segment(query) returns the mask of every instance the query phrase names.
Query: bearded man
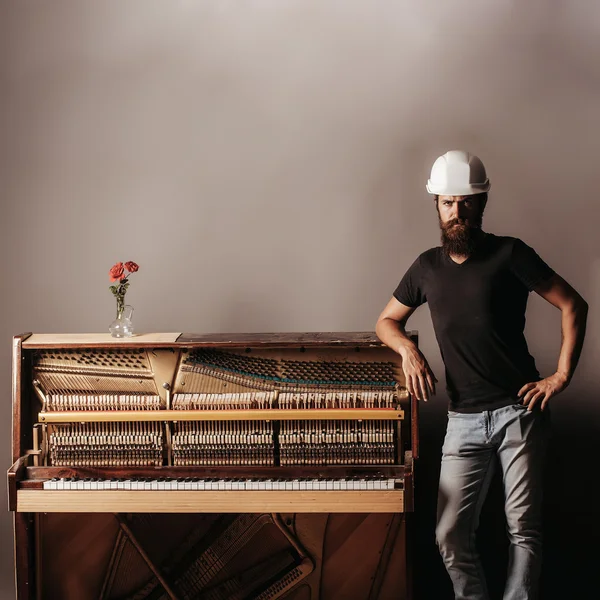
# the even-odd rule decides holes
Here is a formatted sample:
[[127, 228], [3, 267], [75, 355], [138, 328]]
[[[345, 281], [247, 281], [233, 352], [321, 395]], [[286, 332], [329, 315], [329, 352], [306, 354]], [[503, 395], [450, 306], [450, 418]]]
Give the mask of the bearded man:
[[[422, 253], [407, 271], [378, 320], [375, 330], [382, 342], [400, 354], [408, 391], [422, 401], [434, 394], [436, 380], [424, 356], [406, 334], [406, 323], [415, 309], [427, 301], [445, 369], [449, 404], [447, 431], [443, 445], [439, 486], [436, 540], [458, 600], [488, 600], [489, 596], [474, 542], [481, 508], [496, 465], [502, 472], [510, 553], [504, 600], [530, 600], [537, 597], [541, 560], [541, 510], [543, 461], [549, 423], [549, 400], [567, 387], [574, 373], [584, 341], [588, 303], [523, 241], [512, 237], [497, 236], [483, 231], [481, 225], [490, 185], [481, 159], [464, 151], [451, 151], [435, 160], [426, 189], [433, 195], [441, 229], [442, 245]], [[532, 290], [562, 311], [562, 342], [556, 372], [541, 379], [524, 337], [526, 304]]]

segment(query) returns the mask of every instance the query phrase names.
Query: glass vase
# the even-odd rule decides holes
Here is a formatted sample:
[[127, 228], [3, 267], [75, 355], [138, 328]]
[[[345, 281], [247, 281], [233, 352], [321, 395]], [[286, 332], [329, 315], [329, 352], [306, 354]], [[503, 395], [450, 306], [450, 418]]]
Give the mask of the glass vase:
[[125, 305], [123, 301], [117, 300], [117, 313], [116, 318], [109, 327], [110, 332], [112, 337], [119, 338], [125, 338], [130, 337], [134, 334], [134, 329], [132, 321], [133, 307], [130, 305]]

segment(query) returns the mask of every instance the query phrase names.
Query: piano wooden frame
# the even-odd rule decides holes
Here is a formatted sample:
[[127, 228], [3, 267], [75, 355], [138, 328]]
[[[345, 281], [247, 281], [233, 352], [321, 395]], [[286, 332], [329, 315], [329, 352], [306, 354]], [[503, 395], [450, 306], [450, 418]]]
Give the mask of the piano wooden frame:
[[[389, 360], [400, 367], [400, 358], [381, 344], [373, 333], [306, 333], [206, 335], [186, 334], [149, 334], [118, 340], [103, 334], [22, 334], [13, 338], [12, 399], [13, 407], [12, 452], [13, 464], [8, 471], [8, 509], [14, 512], [14, 523], [17, 599], [22, 600], [39, 598], [36, 550], [39, 543], [38, 514], [49, 512], [155, 513], [164, 512], [224, 513], [228, 512], [309, 513], [395, 513], [401, 517], [406, 541], [406, 588], [402, 597], [411, 598], [409, 516], [413, 509], [413, 460], [418, 457], [418, 403], [405, 392], [401, 409], [301, 409], [191, 411], [159, 410], [154, 411], [48, 412], [40, 409], [41, 402], [32, 380], [33, 353], [40, 350], [132, 349], [189, 351], [198, 348], [259, 350], [264, 349], [342, 349], [359, 352], [364, 349], [379, 348], [389, 354]], [[298, 419], [387, 419], [399, 421], [402, 432], [402, 448], [398, 450], [398, 465], [371, 466], [175, 467], [57, 467], [38, 464], [41, 453], [39, 429], [51, 423], [103, 421], [175, 421], [209, 419], [279, 420]], [[267, 478], [293, 477], [338, 478], [375, 474], [404, 480], [403, 490], [361, 491], [244, 491], [244, 511], [231, 492], [213, 491], [146, 491], [98, 490], [56, 491], [43, 489], [43, 482], [53, 478], [84, 477], [108, 478], [134, 474], [140, 477], [245, 477], [250, 474]], [[417, 332], [410, 332], [411, 337], [417, 342]]]

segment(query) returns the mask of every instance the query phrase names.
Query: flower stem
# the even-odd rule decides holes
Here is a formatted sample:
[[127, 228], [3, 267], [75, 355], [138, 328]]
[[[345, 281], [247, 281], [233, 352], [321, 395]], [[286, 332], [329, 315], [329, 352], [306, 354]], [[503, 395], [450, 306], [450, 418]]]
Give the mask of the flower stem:
[[125, 304], [125, 294], [118, 294], [116, 295], [117, 303], [117, 319], [121, 318], [122, 315], [124, 310]]

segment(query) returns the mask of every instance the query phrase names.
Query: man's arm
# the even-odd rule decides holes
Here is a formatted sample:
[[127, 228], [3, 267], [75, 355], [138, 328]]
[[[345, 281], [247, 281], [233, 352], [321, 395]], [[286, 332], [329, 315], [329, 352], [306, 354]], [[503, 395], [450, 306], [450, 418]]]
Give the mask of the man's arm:
[[523, 403], [531, 410], [536, 403], [540, 401], [542, 411], [551, 397], [563, 391], [569, 384], [575, 371], [582, 349], [585, 335], [588, 306], [587, 302], [559, 275], [555, 274], [550, 279], [534, 288], [534, 291], [561, 311], [562, 315], [561, 327], [562, 331], [562, 341], [557, 370], [554, 374], [540, 381], [526, 384], [519, 392], [519, 397], [523, 396]]
[[406, 383], [409, 393], [419, 399], [428, 400], [430, 392], [435, 395], [435, 384], [436, 380], [425, 358], [406, 332], [405, 326], [410, 316], [416, 309], [401, 303], [393, 296], [378, 318], [376, 326], [376, 332], [380, 340], [387, 346], [402, 356], [402, 366], [406, 379]]

